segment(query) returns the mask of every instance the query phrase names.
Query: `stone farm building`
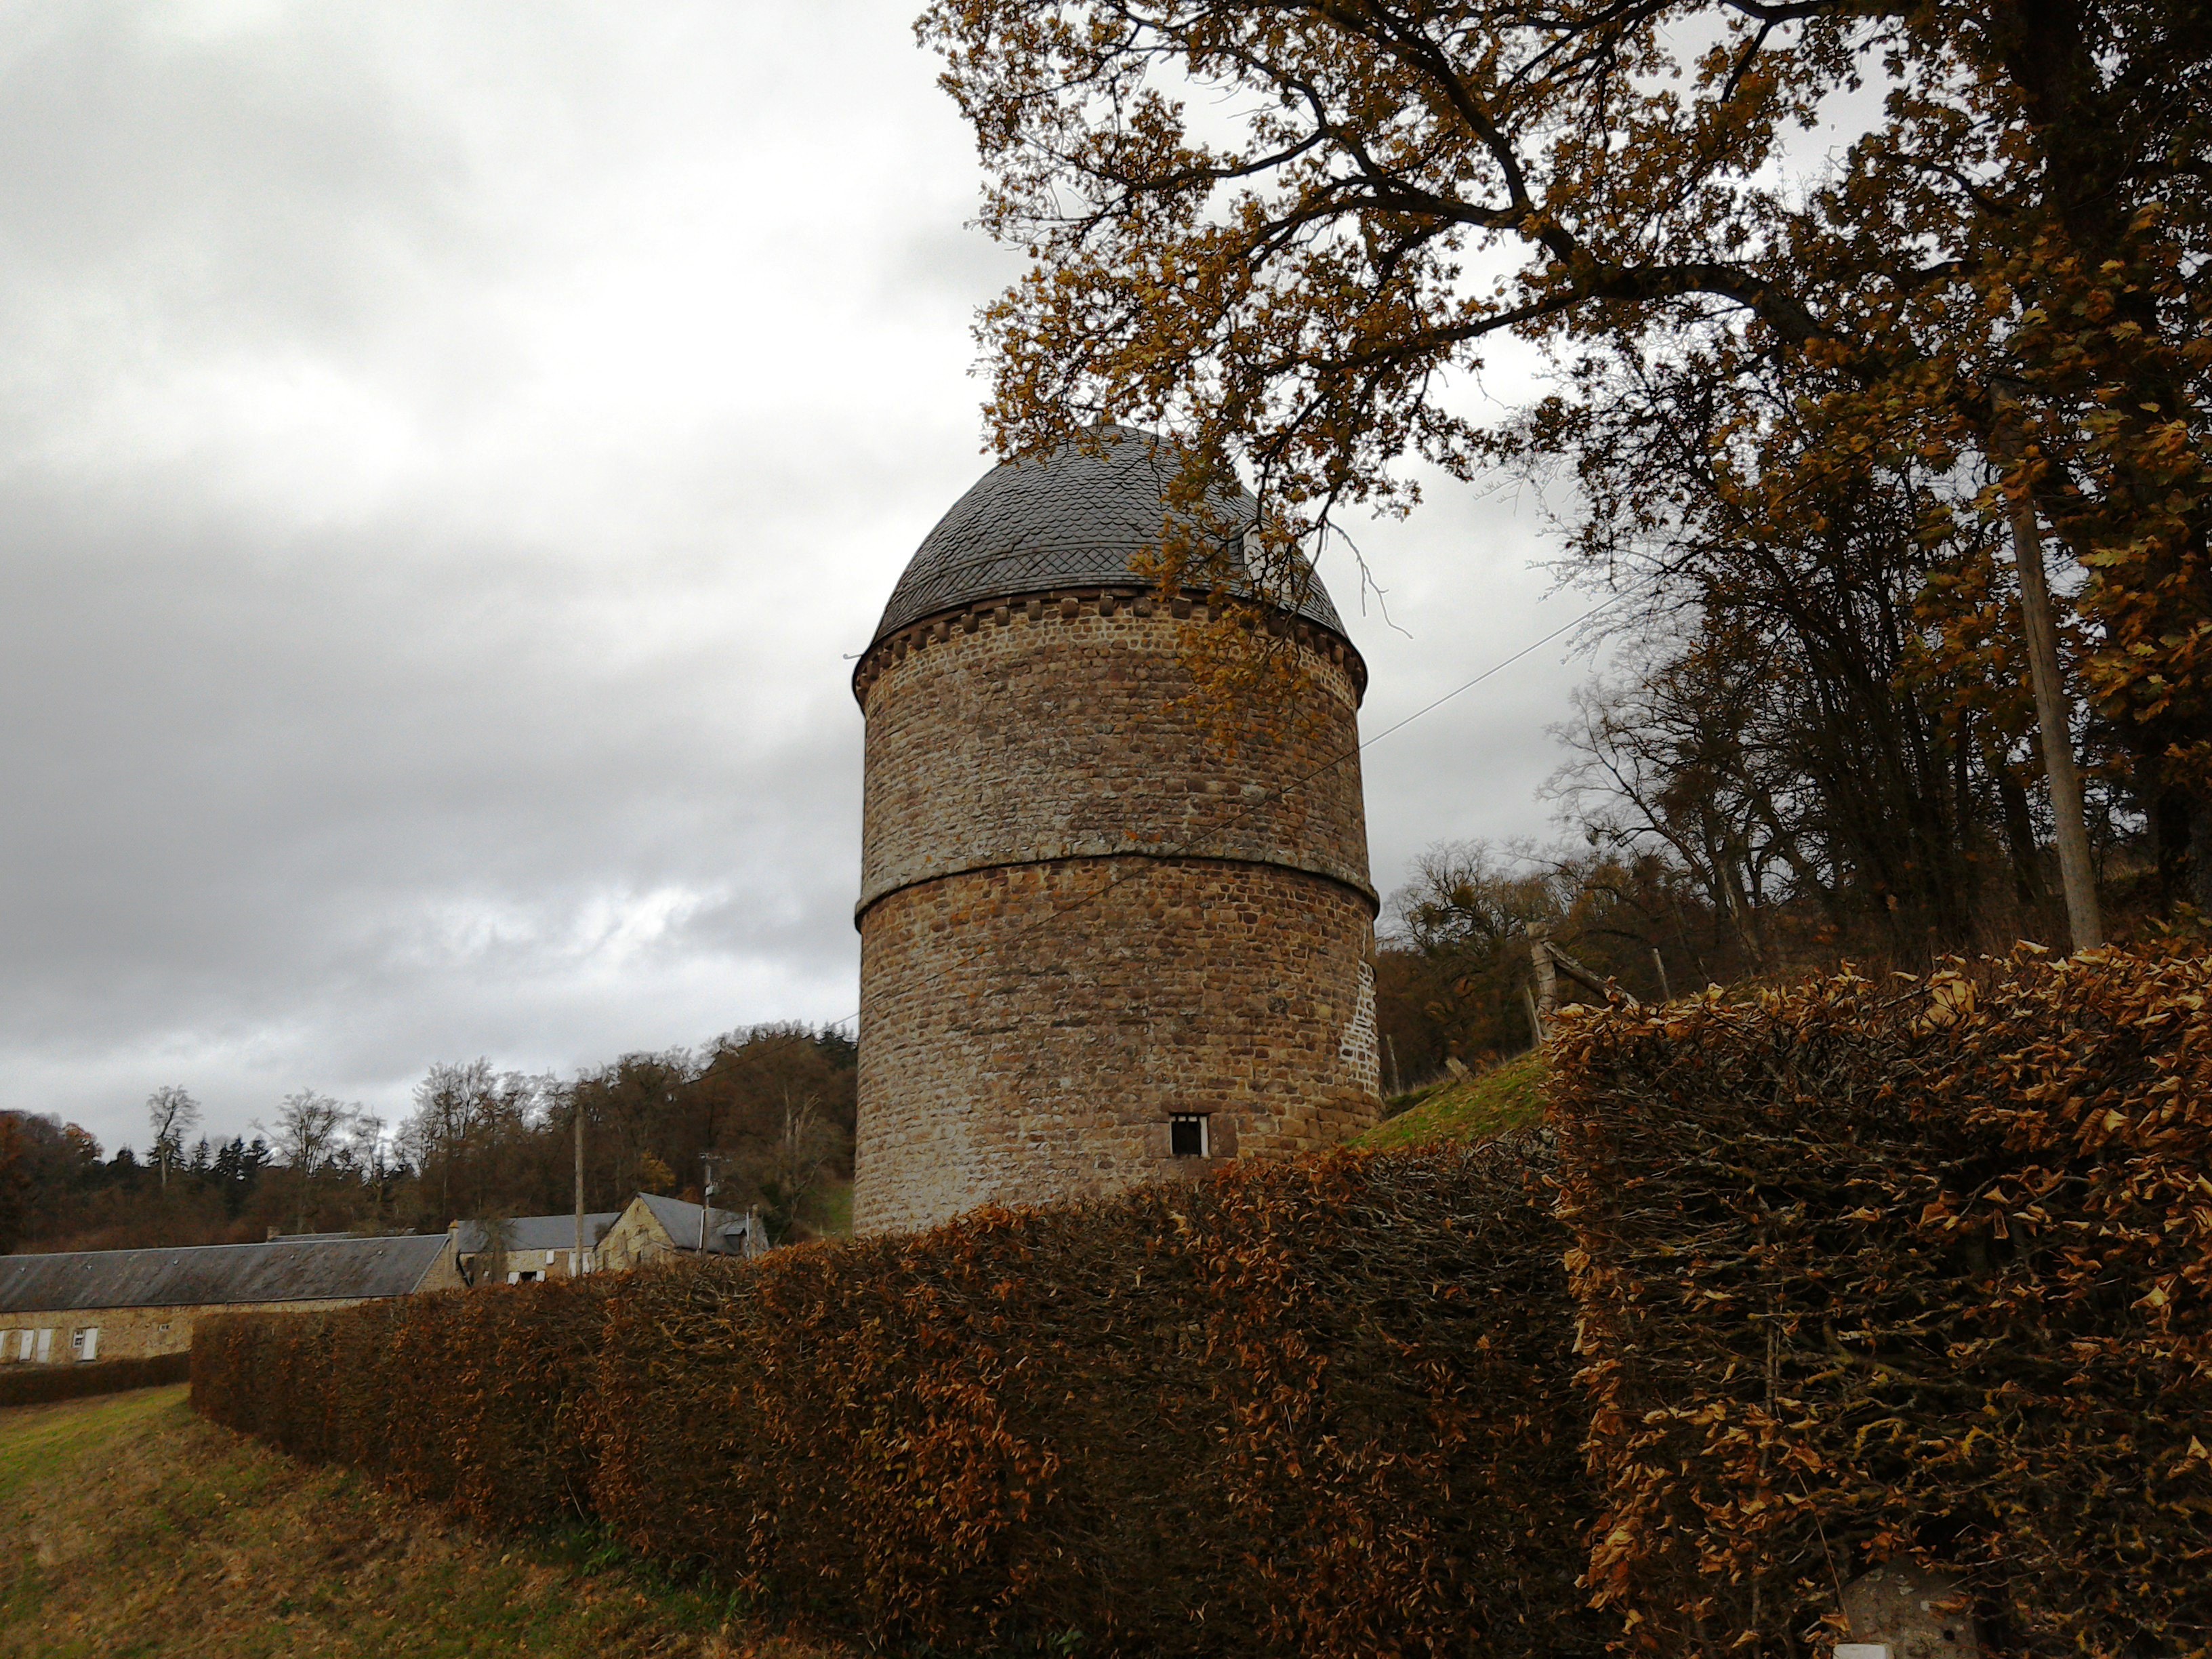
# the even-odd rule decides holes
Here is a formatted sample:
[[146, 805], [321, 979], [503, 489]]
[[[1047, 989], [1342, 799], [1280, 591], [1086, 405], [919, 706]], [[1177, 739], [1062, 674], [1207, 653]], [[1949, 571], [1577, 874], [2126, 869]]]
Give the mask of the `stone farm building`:
[[764, 1254], [769, 1245], [757, 1214], [714, 1209], [657, 1194], [637, 1194], [609, 1228], [591, 1265], [594, 1270], [624, 1271], [685, 1254], [698, 1255], [703, 1237], [705, 1254], [748, 1258]]
[[258, 1243], [21, 1255], [0, 1258], [0, 1362], [15, 1364], [147, 1357], [188, 1351], [197, 1320], [207, 1315], [243, 1311], [315, 1311], [463, 1285], [451, 1235], [375, 1237], [331, 1237], [283, 1238]]
[[[701, 1249], [702, 1214], [706, 1217], [705, 1247], [707, 1254], [749, 1257], [763, 1253], [768, 1246], [756, 1214], [714, 1209], [705, 1212], [699, 1205], [656, 1194], [639, 1194], [622, 1211], [589, 1212], [584, 1217], [586, 1247], [582, 1272], [623, 1271]], [[507, 1218], [499, 1222], [506, 1243], [500, 1273], [508, 1285], [568, 1279], [575, 1273], [576, 1220], [573, 1212]], [[488, 1269], [489, 1224], [482, 1220], [452, 1223], [460, 1273], [470, 1284], [480, 1283], [480, 1270]]]
[[[573, 1212], [515, 1218], [501, 1221], [504, 1281], [512, 1284], [567, 1279], [576, 1275], [576, 1218]], [[489, 1229], [483, 1221], [459, 1221], [452, 1224], [458, 1263], [465, 1279], [477, 1284], [478, 1266], [483, 1262]], [[623, 1212], [594, 1212], [584, 1216], [585, 1273], [595, 1271], [599, 1244]]]
[[[1378, 1118], [1373, 919], [1356, 724], [1368, 672], [1316, 574], [1293, 555], [1268, 556], [1255, 498], [1225, 487], [1198, 517], [1177, 518], [1166, 503], [1181, 459], [1167, 441], [1127, 428], [1098, 427], [1055, 451], [1000, 465], [966, 492], [925, 538], [896, 585], [851, 682], [866, 720], [855, 1230], [865, 1233], [915, 1230], [981, 1204], [1082, 1197], [1204, 1170], [1229, 1158], [1289, 1154], [1338, 1143]], [[1202, 690], [1192, 668], [1242, 623], [1264, 629], [1278, 675], [1261, 690]], [[1200, 585], [1164, 593], [1152, 557], [1169, 540], [1209, 550]]]

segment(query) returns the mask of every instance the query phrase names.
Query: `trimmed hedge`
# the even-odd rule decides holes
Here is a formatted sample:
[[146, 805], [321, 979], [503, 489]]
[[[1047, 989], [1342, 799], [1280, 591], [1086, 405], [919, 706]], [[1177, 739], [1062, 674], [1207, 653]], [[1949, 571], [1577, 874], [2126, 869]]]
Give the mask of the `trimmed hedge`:
[[1598, 1652], [1604, 1637], [1574, 1588], [1587, 1506], [1558, 1229], [1528, 1183], [1529, 1147], [1246, 1167], [1205, 1186], [1149, 1189], [1109, 1203], [975, 1216], [921, 1237], [799, 1254], [732, 1288], [694, 1277], [649, 1279], [615, 1307], [609, 1336], [601, 1512], [641, 1549], [672, 1520], [698, 1558], [784, 1604], [817, 1597], [843, 1621], [871, 1632], [957, 1644], [1082, 1635], [1099, 1650], [1138, 1653]]
[[532, 1285], [526, 1293], [454, 1292], [370, 1303], [327, 1314], [233, 1314], [200, 1321], [191, 1355], [192, 1404], [203, 1414], [307, 1460], [356, 1465], [409, 1496], [445, 1503], [470, 1519], [490, 1527], [549, 1526], [590, 1516], [597, 1366], [611, 1278]]
[[51, 1402], [187, 1381], [191, 1357], [186, 1352], [145, 1358], [98, 1361], [84, 1364], [11, 1367], [0, 1370], [0, 1407]]
[[1237, 1168], [1218, 1181], [1049, 1210], [983, 1212], [920, 1237], [799, 1248], [742, 1267], [712, 1264], [600, 1280], [452, 1294], [304, 1318], [210, 1321], [195, 1348], [194, 1399], [209, 1415], [309, 1456], [342, 1458], [494, 1522], [592, 1515], [642, 1553], [712, 1571], [771, 1605], [886, 1643], [1008, 1649], [1075, 1642], [1096, 1654], [1597, 1654], [1607, 1629], [1576, 1588], [1589, 1510], [1559, 1229], [1540, 1184], [1547, 1154], [1527, 1142]]
[[1549, 1137], [1231, 1167], [1215, 1179], [1079, 1206], [979, 1212], [925, 1236], [785, 1250], [761, 1261], [425, 1297], [339, 1312], [204, 1322], [193, 1354], [193, 1400], [205, 1413], [310, 1457], [344, 1460], [497, 1526], [591, 1518], [648, 1557], [710, 1571], [768, 1606], [907, 1649], [1296, 1655], [1820, 1655], [1839, 1631], [1841, 1585], [1873, 1564], [1910, 1558], [1963, 1578], [1990, 1650], [2021, 1656], [2212, 1655], [2212, 963], [2114, 952], [1872, 982], [1850, 975], [1784, 993], [1570, 1013], [1553, 1042]]
[[2204, 961], [2108, 953], [2062, 963], [2023, 957], [1918, 981], [1842, 978], [1734, 1006], [1710, 997], [1653, 1011], [1615, 1008], [1565, 1019], [1553, 1047], [1553, 1102], [1591, 1401], [1591, 1463], [1603, 1490], [1589, 1578], [1600, 1601], [1626, 1619], [1626, 1646], [1651, 1655], [1810, 1653], [1837, 1629], [1838, 1585], [1872, 1562], [1911, 1557], [1963, 1576], [1995, 1645], [2010, 1654], [2205, 1654], [2212, 1638], [2212, 970]]

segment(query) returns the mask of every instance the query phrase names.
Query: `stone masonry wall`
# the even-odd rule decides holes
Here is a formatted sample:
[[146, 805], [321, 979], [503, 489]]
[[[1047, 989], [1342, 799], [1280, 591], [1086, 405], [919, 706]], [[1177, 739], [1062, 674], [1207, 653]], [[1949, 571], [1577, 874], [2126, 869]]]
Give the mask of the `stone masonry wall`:
[[599, 1271], [623, 1272], [642, 1267], [672, 1255], [678, 1247], [650, 1209], [640, 1200], [633, 1199], [607, 1231], [595, 1254]]
[[[155, 1307], [134, 1307], [0, 1313], [0, 1364], [19, 1364], [20, 1331], [50, 1330], [48, 1363], [71, 1363], [73, 1335], [88, 1328], [99, 1329], [97, 1358], [146, 1358], [189, 1351], [195, 1322], [199, 1318], [229, 1312], [313, 1312], [352, 1306], [366, 1298], [350, 1297]], [[438, 1255], [416, 1288], [416, 1293], [465, 1288], [450, 1248]]]
[[1301, 623], [1297, 645], [1309, 689], [1297, 721], [1262, 706], [1240, 711], [1238, 743], [1227, 750], [1204, 731], [1180, 647], [1194, 607], [1188, 602], [1097, 590], [969, 610], [920, 623], [873, 648], [854, 677], [867, 716], [862, 908], [899, 886], [959, 871], [1011, 863], [1139, 851], [1251, 859], [1313, 870], [1370, 892], [1357, 732], [1358, 659], [1333, 635]]
[[862, 1232], [915, 1230], [985, 1202], [1032, 1202], [1109, 1193], [1146, 1181], [1202, 1173], [1212, 1161], [1170, 1155], [1170, 1115], [1206, 1113], [1216, 1158], [1285, 1154], [1334, 1146], [1376, 1121], [1380, 1108], [1373, 1045], [1372, 912], [1362, 896], [1333, 881], [1268, 865], [1127, 857], [1059, 861], [967, 872], [894, 892], [868, 912], [863, 934], [855, 1227]]
[[188, 1352], [197, 1319], [229, 1312], [314, 1312], [356, 1305], [356, 1298], [293, 1302], [52, 1311], [0, 1314], [0, 1363], [10, 1367], [24, 1362], [19, 1356], [21, 1330], [50, 1330], [47, 1364], [69, 1364], [73, 1362], [72, 1338], [87, 1328], [98, 1328], [97, 1359], [134, 1358]]

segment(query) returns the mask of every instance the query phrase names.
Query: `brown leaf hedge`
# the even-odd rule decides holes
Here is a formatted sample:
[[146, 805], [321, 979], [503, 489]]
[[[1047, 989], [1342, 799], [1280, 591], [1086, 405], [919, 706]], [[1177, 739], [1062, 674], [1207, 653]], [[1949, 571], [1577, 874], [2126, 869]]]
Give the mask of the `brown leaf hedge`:
[[0, 1370], [0, 1407], [52, 1402], [186, 1381], [189, 1372], [189, 1354], [172, 1354], [81, 1364], [20, 1367]]
[[712, 1571], [763, 1607], [905, 1650], [1151, 1654], [1821, 1655], [1840, 1632], [1840, 1586], [1873, 1564], [1914, 1558], [1967, 1586], [1988, 1651], [2028, 1656], [2212, 1655], [2212, 969], [2202, 957], [2110, 953], [1872, 981], [1851, 975], [1782, 993], [1571, 1012], [1553, 1044], [1549, 1127], [1513, 1140], [1259, 1166], [1093, 1204], [978, 1213], [923, 1236], [781, 1251], [763, 1261], [426, 1297], [325, 1315], [207, 1322], [194, 1348], [193, 1400], [204, 1413], [307, 1456], [346, 1461], [494, 1526], [594, 1520], [649, 1557]]
[[596, 1520], [647, 1556], [710, 1571], [767, 1607], [904, 1648], [1139, 1654], [1599, 1654], [1607, 1632], [1577, 1586], [1588, 1491], [1559, 1224], [1551, 1216], [1547, 1155], [1533, 1142], [1243, 1168], [1218, 1181], [1054, 1209], [981, 1212], [924, 1236], [787, 1250], [758, 1262], [415, 1298], [328, 1314], [209, 1321], [195, 1342], [194, 1401], [204, 1413], [307, 1457], [344, 1461], [493, 1526]]
[[1841, 978], [1736, 1005], [1715, 997], [1654, 1011], [1617, 1008], [1567, 1021], [1553, 1051], [1555, 1122], [1590, 1406], [1589, 1451], [1602, 1502], [1592, 1534], [1591, 1589], [1626, 1620], [1625, 1646], [1645, 1654], [1804, 1653], [1835, 1629], [1839, 1584], [1870, 1563], [1911, 1556], [1963, 1576], [1997, 1652], [2202, 1656], [2212, 1644], [2212, 975], [2203, 960], [2115, 954], [2060, 962], [2023, 958], [1921, 980]]

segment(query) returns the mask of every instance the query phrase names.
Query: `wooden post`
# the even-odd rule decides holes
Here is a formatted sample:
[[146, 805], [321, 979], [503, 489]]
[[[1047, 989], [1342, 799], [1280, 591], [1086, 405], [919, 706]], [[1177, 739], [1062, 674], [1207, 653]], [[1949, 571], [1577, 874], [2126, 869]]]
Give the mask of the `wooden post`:
[[1661, 986], [1663, 1001], [1671, 1001], [1671, 993], [1662, 957], [1657, 946], [1651, 945], [1651, 953]]
[[707, 1255], [714, 1200], [719, 1191], [714, 1179], [716, 1165], [726, 1160], [721, 1153], [710, 1152], [703, 1155], [702, 1159], [703, 1174], [702, 1194], [699, 1250], [702, 1258]]
[[[2045, 772], [2050, 790], [2072, 947], [2077, 952], [2102, 944], [2101, 918], [2086, 827], [2086, 813], [2071, 741], [2070, 709], [2060, 672], [2039, 520], [2033, 494], [2024, 476], [2019, 494], [2007, 494], [2007, 506], [2021, 588], [2023, 623]], [[2024, 465], [2023, 420], [2015, 383], [2001, 377], [1990, 382], [1996, 418], [1991, 436], [1992, 458], [2006, 471]]]
[[1528, 931], [1535, 988], [1535, 1005], [1540, 1042], [1550, 1018], [1559, 1006], [1557, 968], [1546, 930], [1541, 925], [1530, 925]]
[[[1533, 922], [1528, 928], [1536, 988], [1530, 1012], [1540, 1043], [1544, 1039], [1549, 1019], [1560, 1006], [1559, 982], [1562, 975], [1601, 1000], [1620, 992], [1617, 983], [1601, 977], [1550, 941], [1546, 926]], [[1627, 998], [1632, 1006], [1636, 999]]]

